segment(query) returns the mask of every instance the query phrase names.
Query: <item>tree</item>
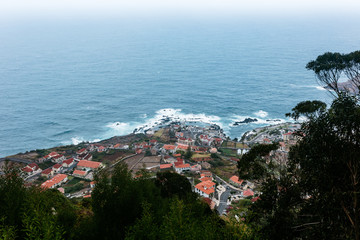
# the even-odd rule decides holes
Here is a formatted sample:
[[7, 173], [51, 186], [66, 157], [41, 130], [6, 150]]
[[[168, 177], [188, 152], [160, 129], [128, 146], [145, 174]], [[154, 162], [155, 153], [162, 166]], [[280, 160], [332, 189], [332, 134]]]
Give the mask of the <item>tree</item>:
[[318, 116], [326, 110], [326, 105], [325, 103], [320, 101], [315, 100], [313, 101], [304, 101], [299, 103], [292, 109], [292, 113], [290, 113], [284, 114], [288, 117], [291, 117], [296, 120], [297, 120], [302, 116], [304, 116], [308, 118], [313, 118]]
[[[307, 70], [313, 70], [321, 86], [324, 86], [333, 91], [329, 92], [338, 97], [341, 92], [355, 93], [359, 93], [360, 83], [360, 51], [356, 51], [348, 54], [344, 54], [327, 52], [322, 55], [318, 56], [316, 60], [310, 61], [306, 66]], [[340, 79], [345, 76], [349, 79], [345, 82], [340, 83]]]
[[165, 172], [159, 172], [157, 173], [157, 177], [155, 183], [160, 189], [161, 193], [162, 196], [165, 197], [170, 198], [168, 197], [178, 196], [179, 198], [183, 198], [188, 196], [188, 195], [192, 193], [191, 189], [191, 185], [188, 179], [185, 177], [179, 174], [167, 171]]
[[251, 150], [243, 155], [238, 163], [239, 178], [253, 180], [262, 180], [266, 176], [268, 172], [273, 170], [273, 163], [271, 158], [269, 156], [267, 159], [264, 157], [269, 155], [271, 151], [276, 150], [278, 146], [277, 142], [272, 144], [259, 144], [252, 147]]

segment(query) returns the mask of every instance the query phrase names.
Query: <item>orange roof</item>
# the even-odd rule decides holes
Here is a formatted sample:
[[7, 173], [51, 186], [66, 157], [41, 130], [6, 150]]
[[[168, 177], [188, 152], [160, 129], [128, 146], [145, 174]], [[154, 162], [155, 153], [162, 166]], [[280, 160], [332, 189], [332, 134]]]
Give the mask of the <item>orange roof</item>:
[[118, 144], [114, 145], [114, 148], [117, 148], [121, 146], [119, 142]]
[[173, 157], [181, 157], [181, 154], [173, 154]]
[[81, 167], [90, 168], [96, 169], [99, 168], [100, 164], [101, 164], [100, 162], [85, 160], [80, 160], [77, 166]]
[[177, 147], [177, 148], [186, 150], [190, 147], [187, 145], [186, 145], [179, 144]]
[[41, 184], [41, 187], [46, 188], [50, 188], [54, 185], [59, 183], [64, 180], [67, 176], [66, 174], [59, 174], [55, 176], [52, 179], [48, 180]]
[[162, 147], [166, 150], [173, 150], [177, 147], [174, 145], [165, 145]]
[[84, 196], [82, 197], [84, 198], [91, 198], [91, 194], [89, 194]]
[[246, 197], [255, 195], [253, 194], [255, 193], [251, 190], [249, 189], [245, 191], [244, 190], [243, 195]]
[[172, 164], [161, 164], [160, 166], [160, 170], [161, 169], [171, 168], [172, 166]]
[[201, 182], [194, 187], [201, 191], [207, 194], [208, 195], [214, 192], [215, 192], [214, 187], [215, 183], [211, 181], [203, 181], [205, 182]]
[[212, 181], [212, 179], [208, 177], [201, 177], [199, 180], [203, 182], [206, 181]]
[[73, 174], [77, 175], [84, 176], [86, 175], [86, 171], [76, 170], [74, 170]]
[[175, 168], [190, 168], [190, 164], [178, 164], [180, 165], [175, 165]]
[[229, 179], [235, 183], [239, 184], [239, 185], [243, 183], [243, 180], [240, 180], [239, 182], [239, 177], [237, 176], [233, 176]]

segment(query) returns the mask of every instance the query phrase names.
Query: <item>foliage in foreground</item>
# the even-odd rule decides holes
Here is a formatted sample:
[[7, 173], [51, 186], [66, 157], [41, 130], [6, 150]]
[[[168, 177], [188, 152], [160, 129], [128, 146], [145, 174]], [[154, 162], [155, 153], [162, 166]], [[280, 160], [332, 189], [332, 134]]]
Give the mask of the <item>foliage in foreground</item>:
[[66, 198], [56, 190], [44, 190], [34, 187], [26, 188], [15, 170], [6, 169], [5, 175], [0, 177], [0, 239], [105, 239], [242, 239], [254, 239], [254, 231], [243, 224], [224, 221], [191, 191], [191, 185], [186, 178], [178, 174], [169, 172], [159, 173], [155, 179], [148, 178], [145, 173], [139, 178], [133, 179], [126, 165], [120, 164], [111, 172], [102, 171], [96, 178], [96, 186], [92, 195], [92, 199], [70, 200]]

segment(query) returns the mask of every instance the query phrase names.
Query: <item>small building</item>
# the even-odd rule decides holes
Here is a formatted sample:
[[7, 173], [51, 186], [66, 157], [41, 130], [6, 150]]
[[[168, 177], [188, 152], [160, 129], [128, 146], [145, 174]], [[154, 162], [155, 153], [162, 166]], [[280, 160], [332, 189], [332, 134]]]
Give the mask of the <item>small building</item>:
[[201, 170], [202, 169], [200, 164], [196, 164], [190, 167], [190, 171], [195, 172], [200, 172]]
[[174, 145], [164, 145], [162, 148], [164, 152], [173, 153], [177, 152], [176, 151], [176, 146]]
[[176, 172], [180, 174], [184, 172], [185, 171], [189, 171], [190, 169], [190, 164], [178, 164], [180, 165], [175, 165], [175, 167], [174, 167]]
[[58, 163], [66, 159], [64, 155], [59, 155], [61, 154], [57, 155], [52, 158], [51, 159], [52, 162], [57, 163]]
[[86, 154], [87, 152], [86, 148], [83, 148], [79, 150], [76, 152], [77, 155]]
[[204, 197], [210, 198], [214, 193], [215, 191], [215, 183], [211, 181], [205, 181], [200, 183], [194, 186], [196, 187], [194, 188], [195, 192]]
[[62, 166], [67, 168], [72, 166], [76, 163], [75, 162], [73, 158], [68, 158], [70, 159], [65, 160], [62, 162]]
[[77, 170], [76, 169], [72, 172], [74, 173], [72, 174], [74, 177], [85, 178], [87, 174], [87, 171]]
[[48, 180], [41, 184], [41, 187], [46, 189], [49, 188], [55, 188], [66, 182], [68, 179], [66, 174], [59, 174], [55, 176], [52, 179]]
[[180, 137], [179, 139], [178, 137], [178, 142], [179, 144], [191, 146], [194, 145], [195, 142], [196, 141], [190, 138]]
[[47, 155], [43, 157], [48, 160], [49, 160], [58, 155], [60, 155], [56, 152], [52, 152]]
[[41, 176], [47, 177], [48, 178], [52, 177], [54, 173], [52, 169], [53, 168], [50, 168], [46, 169], [41, 172]]
[[168, 171], [172, 169], [173, 165], [170, 163], [166, 164], [160, 164], [160, 171]]
[[84, 160], [80, 160], [78, 164], [77, 165], [77, 169], [80, 170], [90, 171], [91, 170], [96, 170], [102, 167], [102, 163], [100, 162]]
[[107, 148], [103, 146], [99, 146], [97, 149], [98, 152], [103, 152], [107, 150]]
[[250, 189], [246, 189], [248, 190], [243, 191], [243, 196], [245, 197], [249, 197], [254, 195], [254, 192]]
[[58, 164], [55, 164], [52, 168], [54, 173], [58, 173], [63, 169], [62, 164], [56, 163]]
[[243, 182], [243, 180], [239, 180], [239, 177], [234, 175], [235, 176], [233, 176], [229, 179], [230, 183], [234, 185], [235, 186], [240, 187]]

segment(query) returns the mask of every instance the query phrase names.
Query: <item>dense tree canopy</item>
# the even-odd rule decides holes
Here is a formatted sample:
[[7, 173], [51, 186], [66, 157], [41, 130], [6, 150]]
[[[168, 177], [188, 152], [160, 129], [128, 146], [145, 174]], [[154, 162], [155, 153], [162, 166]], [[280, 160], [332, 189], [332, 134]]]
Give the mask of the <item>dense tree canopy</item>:
[[359, 76], [359, 51], [348, 54], [337, 54], [327, 53], [318, 57], [316, 61], [310, 62], [306, 67], [315, 71], [320, 82], [330, 84], [336, 96], [329, 109], [325, 109], [325, 104], [317, 101], [307, 101], [299, 104], [286, 116], [291, 116], [297, 119], [301, 116], [307, 116], [307, 121], [303, 122], [301, 128], [297, 133], [299, 140], [297, 144], [290, 149], [287, 165], [280, 173], [279, 178], [265, 176], [261, 189], [260, 199], [252, 206], [247, 221], [260, 226], [263, 238], [276, 239], [360, 239], [360, 117], [360, 107], [359, 94], [352, 91], [341, 91], [332, 84], [338, 82], [340, 72], [346, 74], [355, 83]]

